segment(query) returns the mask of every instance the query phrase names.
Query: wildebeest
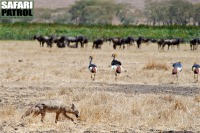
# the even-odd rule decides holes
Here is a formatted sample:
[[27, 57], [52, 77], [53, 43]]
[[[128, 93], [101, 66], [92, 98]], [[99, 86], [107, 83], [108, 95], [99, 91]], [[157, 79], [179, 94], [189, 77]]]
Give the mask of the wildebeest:
[[[115, 50], [117, 45], [118, 47], [119, 45], [120, 49], [123, 44], [123, 40], [121, 38], [117, 37], [111, 37], [113, 38], [109, 38], [108, 40], [113, 42], [113, 47]], [[125, 46], [122, 47], [125, 48]]]
[[56, 43], [58, 48], [64, 48], [65, 46], [64, 38], [58, 37], [54, 40], [54, 43]]
[[103, 46], [104, 39], [100, 38], [102, 39], [97, 39], [93, 41], [93, 45], [92, 48], [95, 49], [93, 48], [97, 49], [101, 49], [102, 44]]
[[44, 47], [44, 43], [48, 44], [47, 45], [47, 47], [52, 47], [52, 42], [53, 38], [50, 36], [42, 36], [38, 35], [40, 36], [36, 35], [32, 38], [35, 40], [35, 39], [39, 41], [40, 45], [41, 48], [41, 46]]
[[168, 44], [168, 51], [169, 49], [170, 45], [173, 49], [175, 45], [177, 45], [177, 49], [180, 49], [180, 43], [183, 43], [185, 41], [181, 38], [177, 38], [175, 39], [168, 39], [164, 40], [164, 42], [162, 46], [163, 51], [166, 44], [167, 46]]
[[136, 41], [138, 50], [140, 47], [141, 49], [141, 45], [143, 41], [143, 37], [139, 37]]
[[190, 41], [190, 46], [191, 50], [197, 50], [198, 46], [199, 43], [200, 45], [200, 39], [199, 38], [195, 38], [191, 40]]
[[158, 45], [158, 49], [159, 51], [161, 47], [162, 49], [162, 45], [164, 44], [164, 39], [160, 39], [157, 41]]
[[146, 38], [142, 37], [142, 43], [146, 43], [148, 45], [150, 41], [150, 38]]
[[122, 39], [122, 41], [123, 45], [124, 43], [123, 48], [126, 43], [128, 46], [132, 45], [132, 42], [133, 44], [135, 40], [134, 39], [134, 38], [129, 36], [129, 37]]
[[80, 42], [81, 48], [84, 48], [84, 45], [88, 43], [88, 39], [84, 36], [80, 35], [81, 36], [76, 36], [76, 39], [79, 44]]
[[66, 43], [69, 48], [70, 46], [71, 48], [70, 43], [75, 43], [74, 47], [73, 45], [72, 47], [74, 48], [78, 48], [78, 44], [79, 42], [82, 48], [84, 47], [84, 44], [88, 43], [88, 39], [86, 37], [82, 36], [77, 36], [73, 37], [69, 36], [61, 36], [60, 41], [61, 43], [65, 45]]
[[152, 43], [154, 43], [158, 42], [157, 39], [150, 39], [151, 44]]

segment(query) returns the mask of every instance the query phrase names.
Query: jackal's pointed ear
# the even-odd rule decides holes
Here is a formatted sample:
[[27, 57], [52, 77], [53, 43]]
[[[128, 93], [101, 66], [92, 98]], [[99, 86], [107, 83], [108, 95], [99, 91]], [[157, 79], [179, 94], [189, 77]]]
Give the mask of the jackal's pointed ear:
[[75, 110], [75, 105], [73, 103], [71, 108], [74, 110]]

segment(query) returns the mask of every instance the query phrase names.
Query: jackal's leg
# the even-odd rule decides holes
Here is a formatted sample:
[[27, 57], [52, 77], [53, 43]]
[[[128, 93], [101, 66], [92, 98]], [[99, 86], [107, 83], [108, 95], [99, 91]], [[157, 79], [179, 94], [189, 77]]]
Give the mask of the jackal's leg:
[[61, 113], [59, 112], [57, 112], [56, 115], [55, 123], [57, 123], [59, 114]]
[[73, 119], [74, 118], [69, 117], [66, 113], [63, 113], [64, 116], [69, 119], [75, 123]]
[[44, 119], [46, 112], [44, 111], [45, 112], [41, 112], [41, 122], [45, 121], [44, 120]]

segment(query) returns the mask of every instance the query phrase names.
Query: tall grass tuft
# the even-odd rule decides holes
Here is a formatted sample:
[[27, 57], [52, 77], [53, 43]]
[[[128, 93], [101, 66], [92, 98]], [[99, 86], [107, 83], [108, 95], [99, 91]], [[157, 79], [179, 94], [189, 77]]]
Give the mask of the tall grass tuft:
[[165, 70], [165, 71], [169, 70], [169, 67], [164, 63], [160, 63], [153, 60], [151, 60], [146, 64], [145, 65], [143, 69], [154, 70], [152, 69], [161, 70]]

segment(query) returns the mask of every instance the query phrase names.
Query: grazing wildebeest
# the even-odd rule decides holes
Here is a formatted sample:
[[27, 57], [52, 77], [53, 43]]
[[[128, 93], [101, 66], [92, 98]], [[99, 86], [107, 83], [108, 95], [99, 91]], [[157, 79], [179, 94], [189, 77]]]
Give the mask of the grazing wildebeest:
[[[117, 37], [112, 37], [114, 38], [109, 38], [109, 40], [113, 42], [113, 47], [115, 50], [117, 45], [118, 47], [119, 45], [120, 49], [123, 44], [123, 40], [121, 38]], [[125, 48], [124, 45], [123, 48]]]
[[74, 47], [77, 48], [78, 48], [78, 42], [77, 37], [63, 36], [61, 36], [60, 40], [60, 44], [61, 43], [65, 45], [66, 43], [68, 47], [70, 47], [70, 43], [75, 43]]
[[172, 39], [165, 39], [163, 45], [162, 46], [162, 50], [164, 50], [165, 45], [168, 45], [168, 51], [169, 49], [169, 48], [172, 42]]
[[191, 40], [190, 41], [190, 46], [191, 50], [197, 50], [198, 46], [199, 43], [200, 45], [200, 39], [196, 38], [195, 38]]
[[153, 43], [157, 43], [158, 42], [157, 39], [150, 39], [150, 42]]
[[129, 36], [129, 37], [122, 39], [122, 41], [123, 45], [124, 43], [123, 48], [126, 43], [127, 45], [128, 46], [132, 45], [132, 42], [133, 44], [135, 40], [134, 39], [134, 38]]
[[150, 41], [150, 38], [143, 38], [142, 36], [142, 43], [146, 43], [148, 45]]
[[53, 38], [52, 37], [44, 36], [39, 36], [35, 35], [33, 38], [35, 41], [35, 39], [39, 41], [40, 45], [41, 48], [41, 46], [44, 47], [44, 43], [48, 44], [47, 45], [47, 47], [52, 47], [52, 42]]
[[64, 48], [65, 46], [65, 42], [64, 38], [54, 36], [53, 39], [53, 41], [51, 42], [56, 43], [58, 48]]
[[77, 42], [79, 42], [81, 44], [81, 48], [84, 48], [84, 45], [88, 43], [88, 39], [84, 36], [76, 36]]
[[104, 40], [101, 38], [102, 39], [97, 39], [93, 41], [93, 45], [92, 48], [95, 49], [93, 48], [97, 49], [101, 49], [101, 47], [103, 44]]
[[[67, 44], [68, 47], [78, 48], [78, 44], [79, 42], [82, 48], [84, 47], [84, 44], [88, 43], [88, 39], [86, 37], [82, 36], [77, 36], [73, 37], [69, 36], [61, 36], [60, 42], [64, 44]], [[74, 46], [70, 46], [70, 43], [75, 43], [75, 45]]]

